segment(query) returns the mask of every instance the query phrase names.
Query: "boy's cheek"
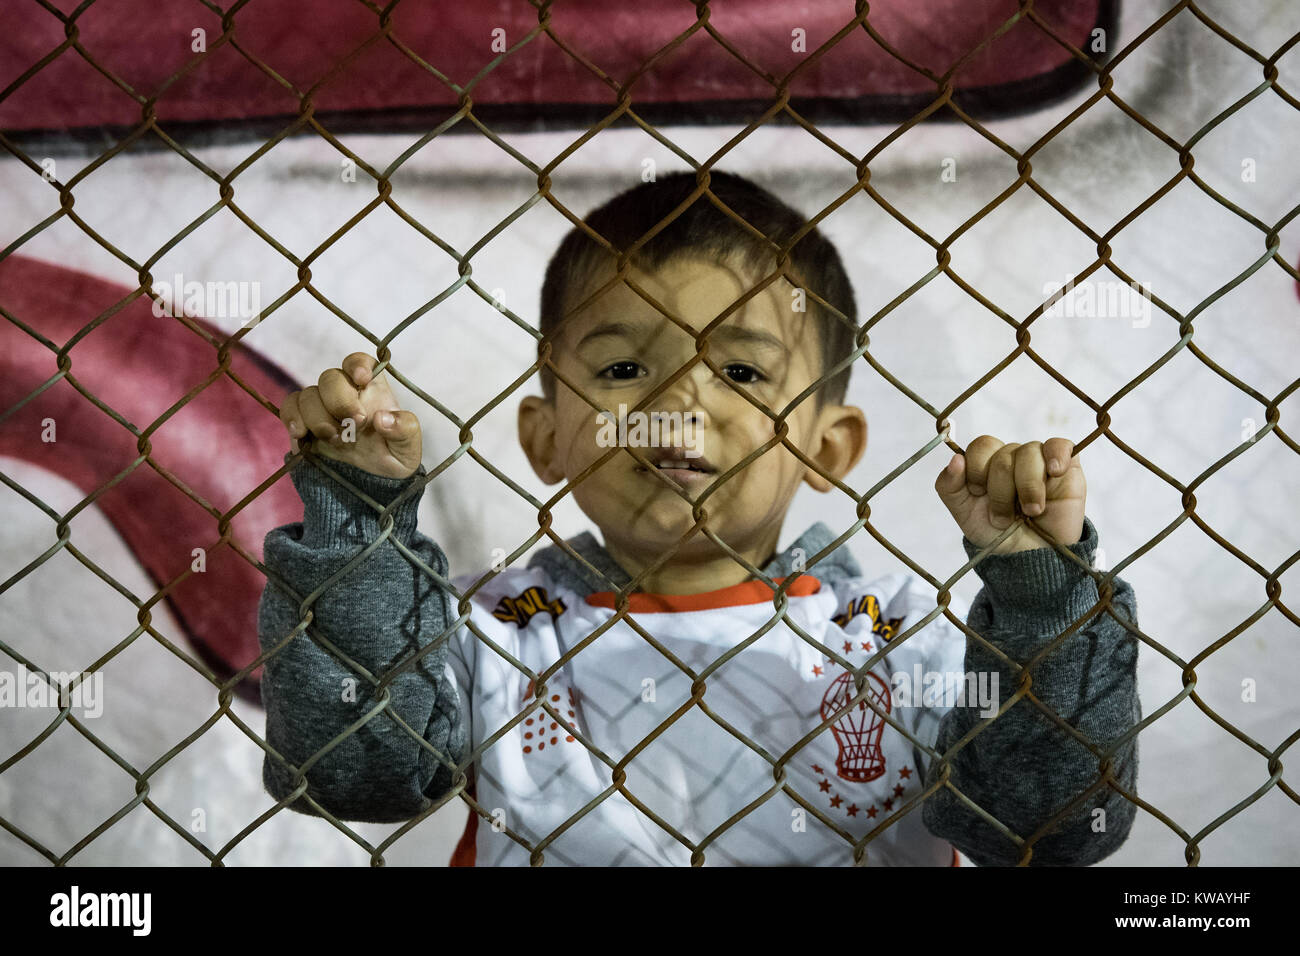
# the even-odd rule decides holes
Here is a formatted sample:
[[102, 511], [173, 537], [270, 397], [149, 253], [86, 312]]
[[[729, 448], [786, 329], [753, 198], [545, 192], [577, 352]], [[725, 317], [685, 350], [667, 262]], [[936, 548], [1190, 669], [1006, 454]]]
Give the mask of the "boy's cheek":
[[[585, 469], [609, 454], [616, 445], [601, 440], [601, 432], [594, 422], [581, 427], [571, 438], [569, 444], [571, 451], [569, 456], [570, 466], [570, 474], [575, 474]], [[607, 467], [612, 470], [614, 463], [620, 455], [626, 458], [626, 453], [619, 452], [600, 468], [603, 473]]]
[[601, 445], [594, 433], [578, 437], [570, 447], [570, 452], [565, 459], [566, 476], [572, 477], [582, 473], [600, 461], [599, 467], [582, 480], [584, 484], [609, 488], [625, 488], [632, 480], [632, 470], [638, 465], [627, 451], [619, 449], [617, 445]]

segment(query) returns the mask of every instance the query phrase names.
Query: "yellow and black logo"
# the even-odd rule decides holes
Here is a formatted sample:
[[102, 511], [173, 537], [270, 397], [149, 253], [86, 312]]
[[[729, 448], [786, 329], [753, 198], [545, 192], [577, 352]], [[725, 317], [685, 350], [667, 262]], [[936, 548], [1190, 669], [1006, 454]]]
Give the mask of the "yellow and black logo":
[[896, 635], [903, 619], [899, 618], [882, 619], [879, 603], [875, 595], [868, 594], [850, 602], [845, 612], [832, 618], [834, 623], [843, 629], [856, 615], [867, 614], [873, 622], [872, 632], [886, 642], [891, 641]]
[[500, 620], [514, 622], [520, 629], [524, 629], [534, 614], [549, 612], [554, 622], [566, 610], [566, 606], [560, 598], [549, 600], [545, 588], [534, 586], [529, 588], [516, 597], [503, 597], [493, 611], [493, 616]]

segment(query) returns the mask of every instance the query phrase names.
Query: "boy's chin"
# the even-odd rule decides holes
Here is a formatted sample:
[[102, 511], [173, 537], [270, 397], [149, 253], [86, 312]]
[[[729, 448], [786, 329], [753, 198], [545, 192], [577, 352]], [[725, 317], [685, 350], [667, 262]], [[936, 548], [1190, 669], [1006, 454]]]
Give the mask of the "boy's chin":
[[754, 529], [736, 529], [728, 522], [711, 517], [683, 542], [682, 538], [694, 529], [696, 521], [689, 504], [678, 499], [674, 502], [657, 502], [637, 513], [608, 514], [598, 525], [605, 541], [616, 540], [639, 551], [667, 552], [673, 550], [678, 558], [719, 553], [719, 548], [705, 533], [706, 528], [734, 548], [739, 548], [738, 540]]

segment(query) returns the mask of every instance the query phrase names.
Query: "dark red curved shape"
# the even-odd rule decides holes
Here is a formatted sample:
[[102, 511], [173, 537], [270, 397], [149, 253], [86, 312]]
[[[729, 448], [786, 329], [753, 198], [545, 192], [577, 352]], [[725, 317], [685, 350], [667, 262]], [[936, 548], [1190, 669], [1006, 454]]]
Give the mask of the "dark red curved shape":
[[[224, 680], [259, 654], [256, 617], [264, 576], [228, 546], [219, 546], [218, 520], [144, 461], [95, 501], [159, 588], [191, 568], [193, 548], [206, 549], [206, 571], [193, 574], [169, 593], [166, 599], [198, 654]], [[220, 367], [217, 349], [174, 317], [153, 315], [153, 301], [141, 295], [71, 347], [69, 376], [141, 431]], [[224, 514], [282, 466], [288, 440], [278, 419], [223, 373], [150, 435], [150, 458]], [[110, 481], [138, 457], [136, 437], [62, 378], [0, 423], [0, 454], [41, 466], [90, 493]], [[129, 288], [48, 263], [12, 256], [0, 260], [0, 308], [60, 348], [99, 316], [132, 293]], [[59, 372], [56, 353], [7, 318], [0, 316], [0, 416], [7, 413]], [[231, 537], [259, 559], [267, 530], [302, 517], [301, 501], [284, 475], [231, 519]], [[229, 366], [247, 385], [275, 404], [297, 386], [283, 371], [246, 348], [235, 348]], [[260, 668], [238, 686], [240, 696], [259, 703]], [[56, 441], [42, 441], [43, 420], [54, 419]], [[194, 319], [222, 342], [226, 335]]]
[[[538, 4], [524, 0], [478, 3], [413, 0], [381, 9], [351, 0], [318, 0], [310, 5], [268, 0], [231, 8], [232, 43], [224, 43], [221, 10], [198, 3], [59, 4], [62, 16], [24, 0], [0, 0], [0, 89], [14, 83], [35, 64], [74, 38], [86, 54], [66, 49], [0, 100], [0, 127], [8, 132], [134, 126], [143, 120], [142, 98], [164, 128], [174, 131], [192, 123], [211, 122], [227, 127], [275, 117], [281, 129], [304, 108], [300, 94], [310, 90], [312, 110], [332, 130], [406, 128], [402, 115], [416, 110], [413, 128], [431, 128], [456, 109], [459, 94], [420, 63], [420, 59], [462, 87], [484, 72], [471, 91], [474, 113], [498, 126], [513, 119], [529, 125], [559, 116], [564, 125], [586, 125], [614, 109], [618, 97], [600, 73], [621, 84], [635, 76], [634, 108], [661, 121], [698, 118], [700, 104], [715, 104], [718, 119], [749, 121], [774, 100], [773, 79], [792, 75], [788, 91], [803, 113], [821, 103], [840, 104], [841, 117], [856, 122], [898, 113], [909, 116], [936, 97], [936, 83], [899, 56], [940, 76], [970, 55], [952, 78], [957, 97], [975, 93], [1020, 110], [1095, 76], [1049, 33], [1024, 16], [1000, 32], [1020, 11], [1018, 0], [872, 0], [868, 22], [897, 55], [888, 51], [859, 26], [809, 63], [809, 57], [854, 21], [854, 4], [845, 0], [753, 0], [716, 4], [708, 10], [708, 23], [735, 53], [700, 28], [696, 6], [676, 0], [611, 3], [606, 0], [567, 0], [544, 9], [549, 35], [540, 33]], [[1063, 40], [1090, 56], [1093, 27], [1112, 28], [1118, 0], [1037, 0], [1033, 14]], [[133, 98], [86, 61], [87, 56], [137, 92]]]

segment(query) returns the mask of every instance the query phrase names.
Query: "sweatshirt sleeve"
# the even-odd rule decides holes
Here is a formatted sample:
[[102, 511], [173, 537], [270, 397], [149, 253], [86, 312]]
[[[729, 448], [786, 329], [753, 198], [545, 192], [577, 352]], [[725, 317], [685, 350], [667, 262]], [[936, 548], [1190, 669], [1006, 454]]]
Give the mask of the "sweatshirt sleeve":
[[[419, 493], [405, 496], [391, 513], [392, 535], [365, 553], [383, 535], [379, 511], [305, 458], [289, 472], [304, 504], [303, 522], [272, 529], [264, 543], [264, 562], [269, 573], [259, 608], [259, 639], [262, 652], [276, 651], [265, 663], [262, 684], [267, 743], [280, 755], [264, 757], [263, 784], [277, 801], [291, 796], [305, 780], [307, 794], [338, 819], [386, 823], [414, 817], [453, 787], [454, 767], [464, 760], [467, 737], [459, 690], [448, 662], [450, 635], [387, 686], [387, 707], [373, 687], [381, 677], [442, 636], [456, 616], [448, 594], [391, 542], [396, 538], [446, 580], [448, 564], [440, 548], [415, 530]], [[342, 462], [327, 461], [329, 467], [385, 509], [424, 474], [423, 467], [408, 479], [383, 478]], [[320, 814], [302, 797], [287, 806], [303, 814]], [[323, 638], [352, 660], [355, 667], [334, 654], [318, 639]], [[303, 601], [341, 572], [306, 608]], [[390, 715], [397, 714], [423, 743]]]
[[[1099, 758], [1023, 697], [947, 760], [933, 759], [925, 772], [927, 786], [947, 779], [923, 805], [923, 821], [933, 834], [952, 843], [978, 865], [1014, 865], [1022, 849], [953, 793], [954, 787], [1024, 841], [1100, 778]], [[990, 554], [973, 567], [984, 583], [972, 605], [966, 624], [1018, 664], [1024, 664], [1100, 602], [1096, 582], [1050, 547], [1004, 555]], [[1102, 751], [1142, 720], [1136, 683], [1137, 639], [1102, 607], [1032, 670], [1032, 694]], [[1034, 844], [1030, 865], [1091, 865], [1112, 853], [1128, 838], [1137, 806], [1108, 785], [1097, 790]], [[1020, 680], [1014, 669], [976, 641], [966, 637], [965, 670], [998, 675], [998, 708], [1015, 694]], [[977, 707], [958, 706], [943, 717], [934, 749], [946, 755], [983, 717]], [[1112, 770], [1120, 786], [1136, 795], [1137, 754], [1136, 735], [1114, 753]], [[1131, 586], [1115, 576], [1112, 610], [1137, 627], [1135, 595]], [[1085, 517], [1083, 535], [1068, 549], [1091, 568], [1098, 542], [1097, 528]], [[980, 550], [963, 536], [969, 558]]]

